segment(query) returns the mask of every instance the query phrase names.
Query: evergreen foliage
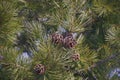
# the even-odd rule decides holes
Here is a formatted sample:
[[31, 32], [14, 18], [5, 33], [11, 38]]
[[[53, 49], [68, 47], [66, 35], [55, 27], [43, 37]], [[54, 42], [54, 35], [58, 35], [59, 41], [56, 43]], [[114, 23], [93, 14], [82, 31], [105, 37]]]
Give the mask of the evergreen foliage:
[[[116, 68], [120, 68], [120, 59], [119, 61], [120, 55], [120, 5], [119, 7], [120, 0], [0, 0], [0, 80], [119, 80], [120, 77], [116, 76], [111, 77], [110, 71]], [[53, 34], [59, 34], [55, 36]]]

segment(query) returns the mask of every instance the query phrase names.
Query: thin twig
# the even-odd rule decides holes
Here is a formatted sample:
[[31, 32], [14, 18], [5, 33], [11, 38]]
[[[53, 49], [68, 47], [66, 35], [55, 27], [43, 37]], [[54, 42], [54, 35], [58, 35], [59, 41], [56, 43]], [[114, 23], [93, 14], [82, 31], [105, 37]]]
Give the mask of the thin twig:
[[115, 53], [117, 54], [112, 54], [112, 55], [103, 60], [101, 60], [90, 67], [91, 68], [97, 67], [98, 66], [111, 60], [119, 56], [120, 56], [120, 53]]
[[[112, 54], [112, 55], [103, 60], [101, 60], [91, 66], [87, 69], [83, 69], [74, 71], [74, 74], [81, 75], [81, 71], [82, 72], [86, 70], [90, 71], [92, 74], [92, 68], [98, 67], [98, 66], [102, 65], [102, 64], [107, 62], [119, 56], [120, 56], [120, 53], [115, 53], [117, 54]], [[94, 74], [93, 77], [95, 80], [97, 80], [96, 76]]]

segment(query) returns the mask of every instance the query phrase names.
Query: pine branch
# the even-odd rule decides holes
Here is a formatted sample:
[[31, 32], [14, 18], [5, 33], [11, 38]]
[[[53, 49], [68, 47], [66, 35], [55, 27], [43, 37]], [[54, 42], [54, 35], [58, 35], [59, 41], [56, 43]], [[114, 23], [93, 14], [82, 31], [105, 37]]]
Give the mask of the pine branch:
[[13, 66], [17, 68], [21, 68], [25, 70], [25, 69], [27, 69], [22, 66], [18, 64], [10, 63], [0, 63], [0, 64], [4, 66], [4, 67]]
[[[92, 18], [89, 18], [86, 22], [82, 24], [83, 27], [87, 27], [88, 26], [97, 20], [97, 16], [96, 18], [90, 17]], [[81, 37], [81, 33], [82, 34], [86, 32], [79, 32], [78, 34], [77, 43]]]
[[117, 54], [113, 54], [105, 59], [100, 61], [93, 65], [94, 66], [90, 68], [92, 68], [96, 67], [104, 63], [108, 62], [113, 59], [114, 59], [119, 56], [120, 56], [120, 53], [115, 53]]
[[[112, 54], [112, 55], [103, 60], [101, 60], [94, 64], [90, 67], [87, 69], [90, 70], [93, 68], [98, 67], [98, 66], [111, 60], [116, 58], [116, 57], [120, 56], [120, 53], [115, 53], [117, 54]], [[86, 69], [82, 69], [78, 71], [76, 71], [74, 72], [80, 74], [78, 73], [85, 70]]]

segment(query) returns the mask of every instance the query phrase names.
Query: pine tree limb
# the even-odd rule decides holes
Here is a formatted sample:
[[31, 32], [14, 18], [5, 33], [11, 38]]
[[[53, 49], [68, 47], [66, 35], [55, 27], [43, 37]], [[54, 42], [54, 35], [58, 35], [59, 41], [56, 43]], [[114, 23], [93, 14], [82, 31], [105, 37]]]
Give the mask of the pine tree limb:
[[[115, 53], [117, 54], [112, 54], [112, 55], [103, 60], [101, 60], [94, 64], [90, 67], [87, 69], [90, 70], [93, 68], [97, 67], [102, 64], [107, 62], [119, 56], [120, 56], [120, 53]], [[79, 70], [76, 71], [74, 72], [79, 74], [80, 72], [85, 70], [86, 69], [83, 69]]]

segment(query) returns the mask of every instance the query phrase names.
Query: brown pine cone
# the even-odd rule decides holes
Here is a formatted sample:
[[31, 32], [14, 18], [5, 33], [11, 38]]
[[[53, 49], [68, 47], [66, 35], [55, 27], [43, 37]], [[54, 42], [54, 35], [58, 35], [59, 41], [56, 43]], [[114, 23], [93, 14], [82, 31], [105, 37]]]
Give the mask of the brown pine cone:
[[75, 53], [77, 54], [73, 54], [71, 57], [73, 61], [77, 61], [80, 60], [80, 56], [79, 53]]
[[45, 73], [45, 66], [41, 64], [37, 64], [36, 66], [35, 64], [34, 70], [37, 74], [41, 75]]
[[62, 35], [58, 33], [54, 33], [53, 35], [52, 33], [52, 42], [56, 44], [62, 44], [63, 40], [63, 36]]
[[73, 48], [77, 43], [73, 38], [72, 36], [68, 36], [64, 38], [63, 45], [67, 48]]

